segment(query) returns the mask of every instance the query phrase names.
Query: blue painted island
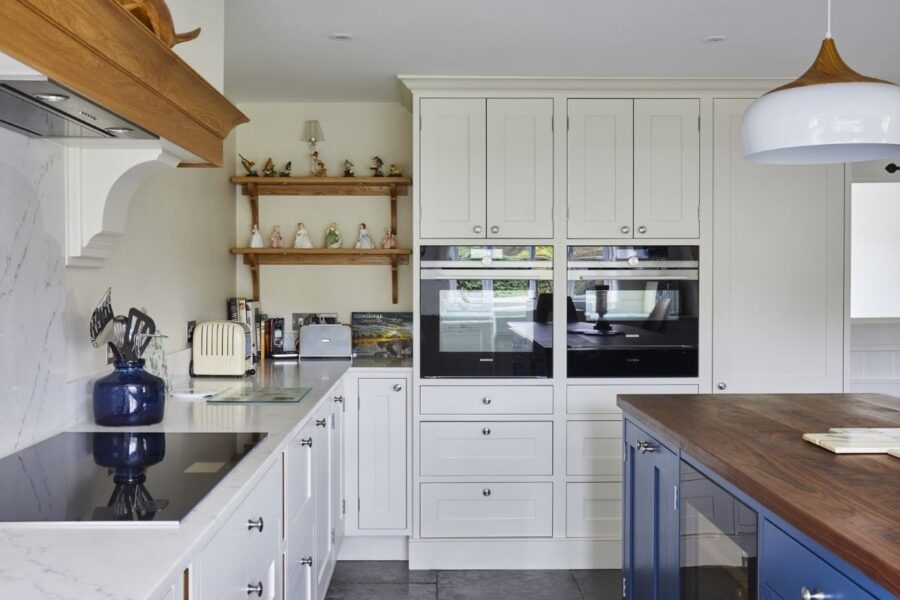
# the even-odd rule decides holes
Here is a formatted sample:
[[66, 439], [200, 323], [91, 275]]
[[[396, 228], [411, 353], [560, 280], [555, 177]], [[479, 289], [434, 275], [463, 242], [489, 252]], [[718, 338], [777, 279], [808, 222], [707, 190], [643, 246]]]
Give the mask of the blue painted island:
[[766, 395], [621, 395], [617, 401], [624, 414], [624, 465], [623, 598], [637, 600], [851, 600], [896, 599], [900, 593], [900, 459], [885, 455], [836, 455], [802, 440], [802, 433], [827, 431], [834, 427], [900, 427], [900, 399], [876, 394]]

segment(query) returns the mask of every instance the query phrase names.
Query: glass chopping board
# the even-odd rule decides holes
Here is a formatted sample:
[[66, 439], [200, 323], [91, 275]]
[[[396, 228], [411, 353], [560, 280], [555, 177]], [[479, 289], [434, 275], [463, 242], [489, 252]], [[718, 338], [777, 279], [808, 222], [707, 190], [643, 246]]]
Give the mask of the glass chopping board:
[[261, 388], [245, 388], [229, 390], [220, 395], [208, 399], [207, 403], [224, 404], [282, 404], [299, 403], [311, 391], [310, 387], [280, 388], [259, 387]]

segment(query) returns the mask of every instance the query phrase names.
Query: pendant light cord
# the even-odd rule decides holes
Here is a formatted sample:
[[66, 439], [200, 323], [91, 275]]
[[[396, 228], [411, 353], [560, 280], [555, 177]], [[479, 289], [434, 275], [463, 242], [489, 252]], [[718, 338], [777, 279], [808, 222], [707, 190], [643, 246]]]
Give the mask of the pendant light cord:
[[831, 0], [827, 0], [827, 26], [826, 39], [832, 39], [831, 14], [831, 8], [832, 4]]

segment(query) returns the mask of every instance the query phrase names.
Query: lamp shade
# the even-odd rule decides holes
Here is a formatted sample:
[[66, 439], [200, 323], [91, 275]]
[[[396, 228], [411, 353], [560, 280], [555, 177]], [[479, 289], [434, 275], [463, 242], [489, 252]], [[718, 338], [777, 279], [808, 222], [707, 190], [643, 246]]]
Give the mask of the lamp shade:
[[307, 120], [304, 124], [303, 134], [301, 140], [314, 143], [324, 141], [325, 139], [321, 126], [317, 120]]
[[745, 157], [751, 161], [772, 164], [820, 164], [865, 161], [900, 156], [900, 88], [888, 82], [858, 82], [828, 83], [783, 89], [766, 94], [753, 103], [744, 116], [741, 133]]

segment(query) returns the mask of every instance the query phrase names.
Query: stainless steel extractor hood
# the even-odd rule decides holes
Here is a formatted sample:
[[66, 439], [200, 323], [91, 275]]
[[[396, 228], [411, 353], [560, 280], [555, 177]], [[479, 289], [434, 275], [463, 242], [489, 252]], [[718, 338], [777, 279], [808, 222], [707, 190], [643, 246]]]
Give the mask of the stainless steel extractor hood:
[[0, 80], [0, 126], [31, 137], [53, 138], [128, 139], [158, 139], [147, 131], [50, 80]]

